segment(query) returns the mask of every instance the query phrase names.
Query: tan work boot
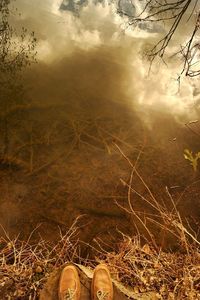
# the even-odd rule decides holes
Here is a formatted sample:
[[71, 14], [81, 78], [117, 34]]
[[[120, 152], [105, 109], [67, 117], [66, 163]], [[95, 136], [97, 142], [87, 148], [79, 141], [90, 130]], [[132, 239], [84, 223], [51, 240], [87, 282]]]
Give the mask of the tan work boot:
[[67, 265], [62, 271], [60, 279], [59, 284], [58, 292], [59, 300], [79, 300], [80, 298], [80, 292], [81, 288], [80, 283], [78, 272], [75, 266], [71, 265]]
[[108, 269], [105, 264], [100, 264], [95, 268], [92, 283], [91, 290], [92, 300], [112, 300], [113, 298], [113, 287], [111, 278], [110, 273]]

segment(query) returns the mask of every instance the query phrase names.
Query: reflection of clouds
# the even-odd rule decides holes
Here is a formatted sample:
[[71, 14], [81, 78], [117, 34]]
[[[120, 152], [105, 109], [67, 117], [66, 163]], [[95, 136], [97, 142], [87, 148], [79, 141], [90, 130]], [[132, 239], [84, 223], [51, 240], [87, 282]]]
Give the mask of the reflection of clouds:
[[[31, 1], [19, 0], [20, 5], [19, 9], [23, 16], [20, 21], [23, 26], [33, 29], [38, 37], [38, 57], [48, 65], [53, 62], [58, 61], [79, 51], [86, 52], [89, 57], [93, 50], [103, 47], [114, 54], [116, 63], [122, 65], [121, 72], [126, 82], [124, 86], [125, 92], [132, 102], [134, 107], [136, 100], [140, 107], [163, 105], [171, 108], [172, 114], [181, 113], [187, 110], [188, 103], [191, 103], [193, 99], [193, 91], [196, 85], [192, 85], [190, 81], [186, 78], [182, 79], [180, 91], [178, 88], [178, 84], [175, 79], [177, 72], [177, 63], [174, 58], [172, 64], [167, 67], [163, 65], [148, 77], [148, 63], [142, 59], [140, 54], [147, 45], [154, 43], [155, 39], [160, 34], [158, 29], [155, 34], [154, 28], [144, 27], [142, 31], [138, 26], [133, 32], [132, 27], [126, 27], [126, 21], [122, 27], [123, 20], [120, 16], [116, 14], [116, 6], [113, 4], [105, 4], [90, 2], [86, 5], [82, 7], [78, 17], [68, 11], [63, 11], [59, 9], [61, 4], [69, 5], [71, 0], [64, 1], [38, 0]], [[128, 2], [123, 0], [125, 4], [125, 8], [128, 9]], [[175, 49], [170, 45], [169, 52]], [[120, 47], [120, 57], [117, 56]], [[81, 2], [79, 0], [76, 4]]]
[[89, 2], [86, 0], [66, 0], [65, 2], [65, 0], [61, 3], [60, 8], [61, 10], [66, 11], [76, 12], [79, 11], [83, 4], [87, 4]]
[[118, 3], [118, 8], [120, 12], [128, 16], [134, 16], [136, 13], [136, 8], [132, 1], [130, 0], [119, 0]]
[[[144, 5], [141, 1], [137, 0], [134, 1], [130, 0], [120, 0], [115, 4], [116, 6], [116, 10], [118, 13], [122, 18], [126, 17], [129, 21], [134, 16], [141, 15], [139, 14], [143, 11]], [[111, 0], [105, 3], [105, 1], [103, 0], [95, 0], [91, 1], [85, 0], [63, 0], [60, 6], [60, 10], [63, 11], [68, 11], [80, 14], [83, 8], [84, 7], [90, 4], [97, 5], [101, 3], [105, 5], [113, 5], [113, 1]], [[164, 29], [162, 25], [157, 23], [149, 22], [144, 22], [142, 21], [137, 23], [137, 26], [131, 28], [131, 31], [139, 29], [151, 33], [159, 33], [164, 32]], [[126, 29], [128, 30], [126, 31], [130, 33], [130, 30]], [[130, 35], [134, 35], [133, 31]], [[127, 28], [127, 23], [126, 26]]]
[[[139, 1], [135, 0], [133, 4], [132, 0], [118, 0], [120, 1], [116, 2], [117, 9], [122, 13], [128, 16], [133, 16], [141, 11], [141, 5]], [[91, 1], [87, 0], [63, 0], [60, 7], [63, 10], [67, 10], [71, 11], [80, 10], [83, 5], [88, 3], [91, 2], [94, 4], [102, 3], [106, 4], [113, 4], [113, 2], [112, 0], [108, 0], [108, 2], [107, 2], [103, 0], [95, 0]]]

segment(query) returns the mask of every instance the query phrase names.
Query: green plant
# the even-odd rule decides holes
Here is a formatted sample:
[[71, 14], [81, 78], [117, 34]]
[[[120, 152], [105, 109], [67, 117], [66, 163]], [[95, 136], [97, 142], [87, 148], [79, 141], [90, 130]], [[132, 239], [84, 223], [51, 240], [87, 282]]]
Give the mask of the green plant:
[[192, 165], [193, 169], [196, 173], [197, 170], [198, 164], [198, 159], [200, 159], [200, 152], [198, 152], [194, 154], [193, 153], [193, 152], [187, 149], [185, 149], [184, 152], [184, 157], [187, 161], [188, 159], [191, 165]]

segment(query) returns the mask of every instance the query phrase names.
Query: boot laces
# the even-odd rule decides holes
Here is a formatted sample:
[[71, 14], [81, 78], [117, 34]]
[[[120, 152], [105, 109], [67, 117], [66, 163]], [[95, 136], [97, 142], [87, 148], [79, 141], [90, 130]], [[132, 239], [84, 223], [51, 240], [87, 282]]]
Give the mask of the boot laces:
[[98, 290], [97, 293], [97, 299], [100, 300], [107, 300], [108, 298], [109, 292], [107, 292], [102, 290]]
[[75, 290], [71, 288], [68, 288], [64, 296], [64, 300], [73, 300], [75, 294]]

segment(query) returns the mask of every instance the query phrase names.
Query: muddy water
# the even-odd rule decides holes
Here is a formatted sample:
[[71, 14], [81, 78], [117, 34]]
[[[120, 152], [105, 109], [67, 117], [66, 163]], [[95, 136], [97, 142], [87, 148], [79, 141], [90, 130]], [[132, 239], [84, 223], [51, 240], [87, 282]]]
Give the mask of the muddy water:
[[[50, 62], [40, 62], [26, 72], [24, 81], [27, 103], [16, 111], [11, 112], [8, 118], [9, 124], [9, 152], [6, 160], [0, 160], [0, 222], [11, 237], [20, 234], [21, 239], [26, 239], [32, 233], [32, 239], [38, 239], [40, 234], [44, 239], [54, 241], [59, 237], [59, 227], [63, 233], [70, 227], [76, 217], [82, 215], [79, 223], [81, 240], [91, 242], [98, 238], [106, 240], [106, 244], [113, 243], [120, 236], [120, 232], [131, 235], [136, 233], [139, 227], [143, 235], [144, 231], [128, 211], [128, 189], [125, 183], [129, 183], [131, 171], [130, 166], [119, 150], [123, 152], [137, 168], [149, 188], [154, 194], [158, 202], [168, 209], [173, 208], [165, 189], [167, 185], [184, 219], [186, 216], [197, 228], [200, 215], [200, 197], [199, 169], [195, 174], [183, 155], [183, 151], [187, 148], [197, 152], [200, 148], [199, 136], [195, 134], [184, 125], [188, 120], [188, 115], [177, 116], [161, 104], [150, 107], [138, 105], [141, 79], [136, 67], [130, 70], [130, 49], [126, 46], [101, 45], [88, 50], [73, 46], [68, 42], [62, 49], [53, 47], [52, 55], [58, 52], [60, 56]], [[134, 174], [132, 184], [134, 191], [131, 195], [132, 205], [142, 218], [149, 216], [154, 218], [155, 212], [145, 200], [152, 201], [145, 184]], [[49, 17], [45, 17], [45, 28], [49, 32], [43, 33], [41, 24], [34, 24], [39, 33], [39, 38], [59, 47], [62, 36], [57, 36], [58, 22], [52, 22], [50, 27], [46, 26]], [[158, 228], [152, 228], [159, 241], [162, 231]], [[200, 133], [200, 126], [196, 124], [194, 130]], [[131, 97], [127, 94], [131, 88], [134, 92]], [[25, 25], [29, 24], [28, 16], [24, 21]], [[0, 149], [4, 148], [0, 139]], [[65, 32], [64, 24], [61, 32]], [[48, 38], [47, 34], [55, 34]], [[0, 131], [2, 138], [4, 132]]]
[[[9, 149], [7, 157], [0, 161], [0, 222], [6, 232], [13, 236], [19, 235], [24, 240], [32, 233], [32, 239], [37, 240], [41, 234], [44, 239], [53, 241], [59, 238], [59, 227], [63, 233], [70, 227], [76, 217], [82, 215], [78, 225], [80, 229], [80, 239], [90, 243], [99, 238], [106, 240], [106, 244], [113, 244], [118, 238], [121, 232], [131, 235], [136, 233], [139, 227], [143, 235], [144, 230], [128, 212], [128, 189], [125, 182], [129, 183], [131, 168], [116, 146], [117, 145], [136, 167], [142, 177], [160, 204], [171, 211], [172, 205], [165, 189], [166, 185], [177, 203], [180, 213], [197, 227], [200, 214], [200, 198], [199, 169], [195, 174], [183, 155], [185, 147], [196, 152], [200, 150], [200, 137], [183, 125], [190, 119], [186, 113], [178, 117], [175, 113], [159, 102], [150, 108], [137, 105], [144, 88], [142, 71], [138, 70], [140, 64], [138, 53], [140, 43], [124, 36], [121, 41], [114, 46], [115, 36], [120, 26], [116, 24], [109, 12], [92, 8], [92, 12], [85, 10], [78, 28], [73, 28], [76, 24], [72, 18], [67, 19], [52, 7], [52, 1], [47, 1], [30, 3], [22, 0], [17, 2], [23, 18], [15, 20], [16, 27], [25, 26], [35, 31], [39, 45], [39, 55], [43, 60], [26, 71], [23, 83], [25, 90], [25, 105], [20, 105], [18, 110], [12, 108], [7, 120], [9, 125]], [[156, 212], [144, 199], [152, 201], [148, 190], [134, 172], [132, 186], [135, 191], [131, 195], [132, 206], [142, 218], [154, 217]], [[151, 228], [160, 241], [163, 233], [159, 228]], [[0, 149], [2, 154], [4, 132], [0, 129]], [[153, 85], [148, 91], [156, 89], [159, 82]], [[200, 132], [198, 123], [193, 130]], [[165, 96], [160, 85], [161, 92], [161, 97]], [[145, 89], [145, 94], [150, 97]], [[199, 111], [195, 113], [199, 116]]]
[[[126, 111], [118, 127], [120, 114], [117, 119], [111, 118], [98, 123], [88, 119], [83, 132], [77, 137], [69, 138], [66, 142], [66, 150], [63, 146], [63, 132], [61, 136], [62, 144], [58, 143], [58, 132], [56, 132], [56, 143], [51, 142], [36, 145], [34, 149], [34, 168], [30, 163], [29, 159], [24, 163], [27, 154], [25, 151], [23, 157], [13, 161], [1, 162], [0, 207], [0, 222], [8, 233], [12, 236], [20, 235], [21, 239], [26, 239], [34, 231], [31, 239], [36, 240], [41, 236], [47, 240], [53, 241], [59, 238], [59, 227], [63, 233], [71, 226], [76, 217], [82, 215], [78, 223], [80, 229], [79, 238], [89, 244], [99, 239], [104, 240], [107, 246], [112, 246], [121, 236], [120, 232], [130, 235], [134, 235], [138, 229], [145, 235], [144, 228], [123, 208], [128, 209], [128, 189], [125, 182], [129, 184], [131, 168], [116, 146], [116, 143], [133, 164], [137, 161], [137, 169], [157, 200], [170, 211], [173, 207], [165, 190], [167, 185], [182, 216], [191, 222], [193, 228], [197, 229], [199, 225], [200, 209], [199, 194], [200, 196], [199, 171], [195, 174], [183, 157], [183, 151], [188, 143], [192, 147], [198, 147], [198, 140], [195, 145], [195, 138], [190, 135], [185, 128], [178, 125], [169, 127], [165, 127], [154, 135], [142, 126], [136, 115]], [[147, 189], [134, 173], [132, 185], [135, 191], [131, 195], [132, 205], [142, 218], [154, 215], [156, 211], [141, 198], [152, 201]], [[150, 228], [158, 239], [158, 243], [162, 242], [162, 231], [149, 224]], [[130, 127], [129, 119], [135, 118], [135, 126]], [[165, 246], [173, 242], [166, 238]], [[173, 141], [175, 136], [179, 140]], [[141, 139], [142, 134], [146, 139]], [[168, 115], [165, 121], [169, 121]], [[31, 151], [28, 147], [27, 152]]]

